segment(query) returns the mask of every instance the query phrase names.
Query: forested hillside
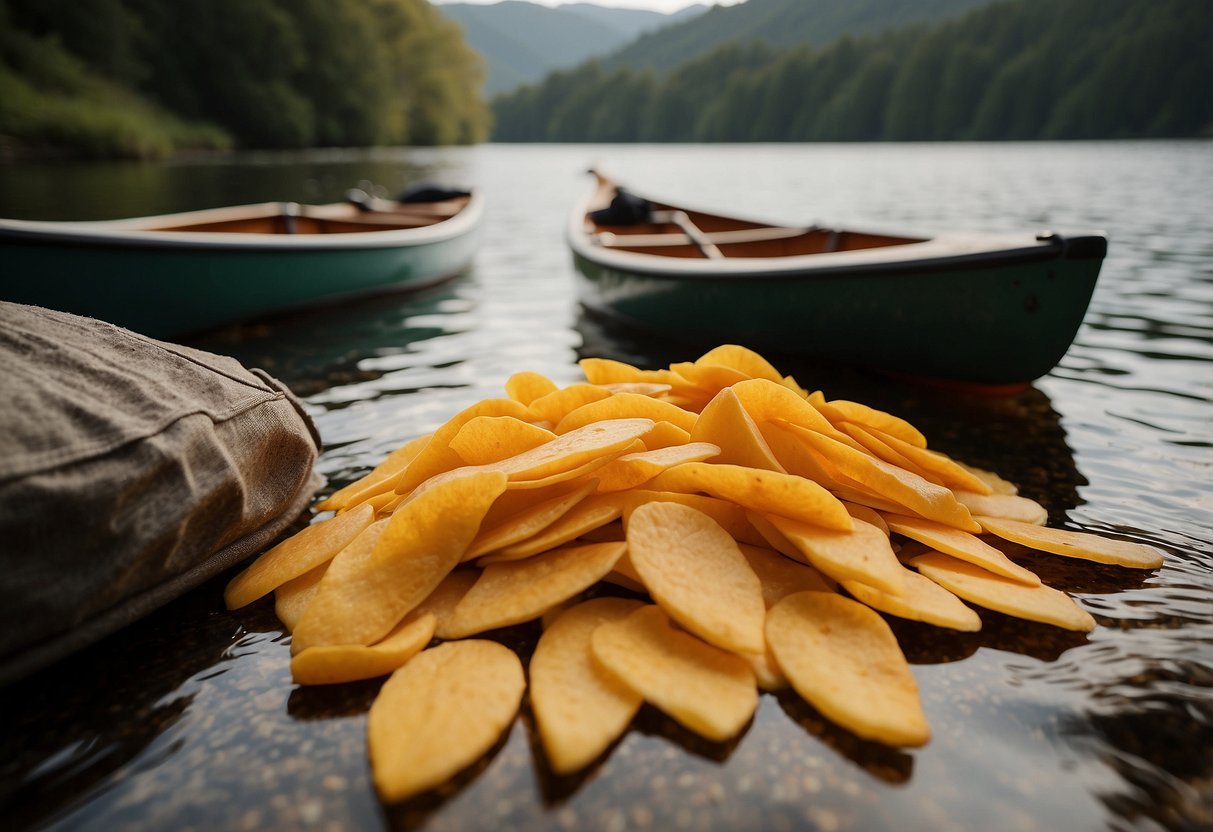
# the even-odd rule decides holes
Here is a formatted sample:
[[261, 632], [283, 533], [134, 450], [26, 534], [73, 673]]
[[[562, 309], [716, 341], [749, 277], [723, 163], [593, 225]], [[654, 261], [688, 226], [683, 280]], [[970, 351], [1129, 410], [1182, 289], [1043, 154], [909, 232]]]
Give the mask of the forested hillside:
[[94, 156], [159, 156], [189, 147], [287, 148], [321, 146], [470, 143], [485, 139], [490, 117], [479, 93], [482, 68], [478, 57], [467, 48], [457, 27], [422, 0], [0, 0], [0, 149], [53, 148]]
[[494, 101], [495, 141], [728, 141], [1042, 139], [1208, 136], [1213, 130], [1213, 48], [1213, 0], [1009, 0], [936, 26], [910, 26], [877, 36], [843, 38], [825, 47], [732, 43], [661, 75], [653, 71], [613, 70], [592, 62]]
[[983, 5], [989, 5], [992, 0], [811, 0], [748, 0], [734, 6], [715, 6], [707, 13], [673, 27], [642, 36], [627, 46], [603, 59], [605, 68], [655, 69], [660, 73], [708, 53], [723, 45], [756, 41], [776, 47], [808, 45], [824, 46], [844, 35], [856, 36], [881, 33], [887, 30], [913, 23], [938, 23]]

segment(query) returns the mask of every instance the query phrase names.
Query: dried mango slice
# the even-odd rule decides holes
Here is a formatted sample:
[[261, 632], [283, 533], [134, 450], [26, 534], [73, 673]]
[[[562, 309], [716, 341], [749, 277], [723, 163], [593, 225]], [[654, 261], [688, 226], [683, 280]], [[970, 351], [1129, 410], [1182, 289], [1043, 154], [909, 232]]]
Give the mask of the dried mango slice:
[[903, 439], [883, 432], [875, 428], [868, 428], [869, 433], [895, 452], [900, 454], [922, 469], [935, 475], [941, 483], [955, 490], [965, 490], [979, 494], [992, 494], [992, 485], [966, 467], [939, 452], [907, 442]]
[[667, 402], [642, 395], [631, 393], [621, 393], [583, 405], [569, 413], [557, 423], [555, 430], [556, 434], [565, 434], [583, 427], [608, 420], [631, 419], [648, 419], [654, 422], [668, 421], [689, 432], [693, 430], [697, 415]]
[[500, 548], [480, 560], [482, 564], [500, 563], [525, 559], [562, 545], [613, 521], [621, 516], [623, 509], [623, 502], [618, 496], [609, 494], [592, 496], [583, 500], [537, 534], [523, 540]]
[[1000, 476], [994, 472], [964, 463], [956, 462], [964, 469], [975, 476], [986, 484], [994, 494], [1018, 495], [1018, 486]]
[[653, 428], [653, 421], [645, 418], [625, 418], [599, 421], [558, 435], [555, 439], [492, 465], [495, 470], [505, 471], [512, 481], [527, 480], [533, 481], [581, 468], [589, 463], [627, 451], [635, 441]]
[[671, 385], [648, 382], [620, 382], [603, 385], [599, 385], [613, 394], [622, 393], [634, 393], [654, 397], [659, 397], [667, 393], [672, 389]]
[[453, 638], [448, 628], [455, 608], [480, 576], [480, 570], [468, 568], [457, 568], [445, 577], [433, 591], [419, 604], [405, 616], [404, 623], [428, 615], [435, 618], [434, 636], [446, 640]]
[[752, 717], [757, 705], [757, 690], [753, 671], [744, 660], [673, 627], [666, 613], [655, 605], [645, 605], [622, 620], [600, 624], [591, 635], [592, 657], [631, 690], [690, 730], [712, 741], [724, 741], [736, 735]]
[[844, 400], [832, 400], [826, 403], [818, 405], [818, 409], [833, 422], [846, 421], [873, 428], [924, 449], [928, 443], [920, 431], [907, 421], [886, 412], [856, 402]]
[[789, 422], [784, 422], [808, 446], [820, 454], [845, 475], [853, 478], [878, 494], [907, 507], [914, 513], [969, 532], [979, 532], [980, 528], [963, 505], [958, 502], [950, 489], [926, 480], [921, 477], [851, 448], [824, 435], [807, 430]]
[[434, 615], [425, 615], [417, 618], [406, 620], [381, 641], [373, 645], [339, 645], [310, 647], [294, 656], [290, 664], [293, 681], [301, 685], [335, 684], [379, 677], [393, 672], [422, 650], [433, 638], [436, 621]]
[[554, 426], [569, 413], [586, 404], [608, 398], [613, 395], [610, 390], [602, 386], [583, 383], [578, 383], [553, 391], [530, 402], [530, 412], [533, 418], [547, 422]]
[[669, 468], [689, 462], [696, 462], [717, 458], [721, 449], [716, 445], [700, 441], [658, 449], [630, 453], [616, 458], [595, 472], [596, 477], [599, 481], [598, 490], [602, 492], [622, 491], [642, 485]]
[[486, 567], [476, 582], [458, 603], [444, 630], [450, 638], [461, 638], [478, 633], [536, 619], [549, 609], [587, 589], [610, 572], [626, 548], [624, 543], [595, 543], [555, 549], [521, 561], [496, 563]]
[[831, 491], [846, 505], [857, 505], [880, 512], [896, 514], [905, 514], [912, 510], [905, 506], [893, 501], [875, 494], [861, 483], [834, 469], [831, 472], [837, 484], [831, 487]]
[[328, 567], [328, 563], [324, 563], [308, 572], [281, 585], [275, 591], [275, 614], [288, 632], [292, 632], [315, 594], [320, 580]]
[[[865, 451], [881, 460], [915, 474], [934, 483], [942, 485], [942, 480], [935, 474], [923, 468], [899, 451], [894, 449], [885, 439], [875, 435], [879, 432], [848, 422], [840, 422], [839, 429], [860, 444]], [[887, 435], [883, 435], [887, 438], [893, 439]]]
[[712, 443], [720, 448], [720, 453], [713, 461], [717, 463], [741, 465], [745, 467], [771, 470], [786, 473], [764, 438], [757, 425], [742, 405], [736, 393], [730, 388], [724, 388], [714, 397], [701, 412], [691, 433], [692, 441]]
[[349, 548], [334, 558], [314, 598], [294, 632], [292, 648], [297, 653], [310, 646], [337, 644], [371, 644], [385, 636], [406, 614], [424, 600], [456, 566], [494, 499], [506, 488], [506, 476], [499, 471], [473, 471], [418, 494], [393, 514], [370, 555], [349, 555]]
[[533, 449], [556, 438], [555, 433], [511, 416], [478, 416], [465, 423], [450, 441], [450, 447], [459, 457], [464, 465], [488, 465]]
[[585, 486], [592, 478], [581, 480], [569, 480], [534, 489], [523, 489], [511, 488], [508, 484], [506, 492], [499, 496], [482, 521], [481, 531], [491, 529], [504, 522], [509, 518], [534, 506], [535, 504], [566, 495]]
[[824, 465], [819, 456], [804, 446], [804, 444], [784, 427], [775, 424], [769, 421], [759, 423], [759, 430], [772, 453], [783, 469], [789, 473], [817, 482], [837, 495], [841, 489], [841, 481]]
[[1040, 585], [1040, 579], [1036, 574], [1012, 561], [1002, 552], [973, 535], [933, 521], [896, 514], [883, 515], [890, 530], [944, 553], [981, 567], [989, 571], [1030, 586]]
[[507, 380], [504, 387], [506, 393], [509, 398], [528, 406], [536, 399], [554, 392], [558, 389], [558, 385], [543, 375], [532, 371], [524, 371], [513, 374]]
[[507, 487], [510, 492], [546, 492], [556, 486], [581, 482], [597, 478], [597, 472], [621, 455], [642, 451], [644, 447], [640, 440], [634, 440], [630, 445], [622, 449], [612, 451], [572, 469], [557, 472], [535, 479], [512, 479]]
[[466, 423], [479, 416], [510, 416], [525, 420], [530, 412], [521, 403], [508, 399], [486, 399], [470, 406], [454, 416], [434, 432], [430, 440], [407, 467], [389, 481], [397, 494], [409, 494], [422, 483], [436, 475], [462, 466], [463, 462], [449, 446], [450, 441]]
[[771, 651], [769, 647], [760, 654], [738, 654], [750, 667], [754, 674], [758, 686], [762, 691], [777, 692], [788, 688], [790, 684]]
[[910, 564], [927, 577], [961, 598], [983, 607], [1015, 617], [1054, 625], [1065, 629], [1088, 632], [1095, 628], [1095, 620], [1065, 593], [1045, 585], [1030, 587], [995, 574], [974, 565], [938, 552], [930, 552], [910, 559]]
[[843, 501], [844, 506], [848, 512], [853, 518], [861, 520], [875, 526], [887, 535], [891, 532], [884, 518], [878, 511], [865, 505]]
[[959, 631], [971, 632], [981, 630], [981, 620], [975, 611], [968, 607], [955, 595], [921, 574], [906, 570], [903, 591], [896, 595], [886, 593], [857, 581], [843, 581], [842, 585], [855, 599], [872, 608], [904, 619], [924, 622], [936, 626]]
[[378, 794], [386, 803], [395, 803], [441, 785], [487, 752], [514, 720], [526, 685], [522, 664], [513, 650], [485, 639], [444, 643], [418, 654], [392, 675], [382, 688], [368, 714], [367, 730], [372, 777]]
[[639, 594], [647, 594], [647, 590], [641, 582], [638, 575], [630, 564], [626, 551], [617, 563], [615, 567], [604, 577], [604, 581]]
[[760, 581], [763, 603], [768, 609], [788, 595], [802, 591], [833, 591], [833, 587], [821, 573], [812, 567], [784, 556], [774, 550], [740, 543], [739, 549]]
[[[330, 561], [304, 575], [317, 574], [317, 583], [309, 590], [302, 581], [303, 576], [294, 580], [302, 582], [283, 593], [290, 607], [286, 610], [288, 617], [294, 614], [294, 620], [289, 625], [290, 630], [294, 633], [319, 589], [319, 585], [332, 562]], [[336, 555], [344, 561], [363, 562], [369, 560], [371, 554], [387, 527], [391, 518], [384, 518], [373, 523], [365, 529]], [[307, 597], [289, 597], [295, 593], [306, 594]], [[285, 590], [286, 584], [278, 590]]]
[[767, 518], [798, 550], [810, 564], [836, 581], [855, 580], [894, 594], [900, 593], [904, 585], [904, 570], [892, 549], [889, 540], [879, 528], [858, 519], [853, 521], [853, 529], [848, 532], [830, 530], [789, 518], [768, 514]]
[[1048, 520], [1048, 512], [1043, 505], [1031, 499], [1017, 495], [996, 493], [987, 495], [959, 490], [954, 490], [957, 499], [969, 509], [972, 516], [983, 515], [990, 518], [1010, 520], [1037, 525], [1045, 525]]
[[487, 521], [481, 523], [481, 530], [463, 555], [462, 560], [467, 561], [532, 537], [549, 527], [597, 489], [599, 480], [591, 479], [580, 483], [564, 493], [537, 503], [511, 516], [504, 518], [490, 526]]
[[879, 614], [859, 603], [836, 594], [803, 591], [786, 597], [769, 611], [766, 628], [768, 640], [777, 662], [797, 693], [832, 721], [863, 738], [894, 746], [921, 746], [929, 740], [930, 730], [920, 702], [917, 685], [892, 631]]
[[752, 526], [757, 530], [764, 540], [765, 545], [787, 557], [804, 563], [804, 556], [797, 546], [790, 541], [765, 515], [754, 511], [746, 511], [746, 517]]
[[703, 463], [688, 463], [665, 471], [651, 481], [650, 486], [654, 490], [677, 491], [687, 493], [702, 492], [737, 504], [751, 510], [800, 519], [832, 529], [847, 530], [851, 528], [851, 518], [839, 501], [819, 484], [793, 475], [732, 465]]
[[231, 580], [225, 590], [225, 602], [229, 610], [242, 607], [268, 594], [283, 584], [329, 561], [373, 522], [375, 512], [368, 506], [360, 506], [355, 509], [312, 524], [277, 545], [259, 557], [248, 567]]
[[833, 425], [804, 398], [784, 385], [759, 378], [735, 384], [732, 389], [744, 408], [759, 426], [765, 421], [782, 419], [809, 429], [832, 435], [838, 433]]
[[632, 513], [639, 506], [652, 502], [673, 502], [690, 507], [709, 516], [737, 541], [759, 545], [766, 545], [765, 539], [749, 521], [746, 509], [730, 501], [699, 494], [654, 490], [645, 488], [616, 493], [623, 503], [623, 519], [625, 528]]
[[1102, 537], [1098, 535], [1057, 529], [1011, 520], [982, 516], [977, 519], [986, 531], [1010, 541], [1053, 554], [1132, 568], [1153, 569], [1163, 566], [1163, 557], [1160, 551], [1148, 545]]
[[647, 450], [656, 450], [666, 447], [685, 444], [691, 441], [689, 432], [667, 421], [658, 421], [650, 431], [640, 438]]
[[589, 383], [597, 385], [616, 383], [645, 382], [671, 384], [681, 380], [669, 370], [644, 370], [622, 362], [609, 359], [595, 358], [587, 358], [577, 361]]
[[361, 478], [345, 486], [314, 506], [316, 511], [340, 510], [355, 502], [361, 502], [373, 495], [377, 486], [382, 487], [383, 491], [393, 490], [389, 481], [409, 464], [429, 442], [432, 435], [426, 434], [412, 439], [393, 451], [379, 464]]
[[710, 398], [721, 390], [737, 383], [748, 380], [750, 377], [737, 369], [717, 364], [694, 362], [678, 362], [670, 365], [669, 369], [683, 378], [689, 385], [707, 393]]
[[732, 537], [707, 515], [680, 504], [655, 502], [642, 505], [632, 512], [627, 527], [628, 556], [642, 582], [657, 603], [681, 625], [710, 643], [728, 651], [758, 653], [764, 649], [763, 626], [765, 611], [762, 585]]
[[642, 703], [640, 696], [591, 660], [591, 635], [601, 623], [621, 620], [642, 606], [642, 602], [622, 598], [602, 597], [578, 604], [563, 611], [547, 625], [536, 646], [529, 664], [530, 700], [541, 741], [552, 769], [557, 774], [564, 775], [580, 770], [597, 758], [624, 732]]
[[713, 348], [696, 360], [695, 364], [720, 365], [737, 370], [749, 378], [765, 379], [780, 384], [783, 379], [779, 373], [763, 356], [743, 346], [732, 344], [725, 344]]

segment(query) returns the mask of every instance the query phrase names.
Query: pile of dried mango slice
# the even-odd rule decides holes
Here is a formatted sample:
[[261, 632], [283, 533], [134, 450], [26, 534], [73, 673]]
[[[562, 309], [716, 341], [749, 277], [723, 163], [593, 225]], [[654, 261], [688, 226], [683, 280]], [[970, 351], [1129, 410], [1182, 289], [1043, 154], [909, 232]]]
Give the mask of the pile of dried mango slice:
[[[963, 465], [932, 449], [914, 426], [886, 412], [806, 391], [751, 350], [726, 344], [693, 361], [651, 371], [600, 358], [580, 362], [587, 381], [561, 388], [541, 375], [524, 371], [507, 380], [504, 397], [480, 402], [397, 450], [366, 476], [316, 506], [332, 513], [264, 554], [228, 585], [225, 601], [233, 609], [274, 593], [277, 614], [292, 634], [292, 675], [299, 684], [331, 684], [389, 675], [368, 715], [369, 752], [375, 784], [384, 801], [398, 801], [442, 784], [488, 751], [514, 719], [529, 681], [530, 704], [551, 770], [570, 774], [592, 763], [621, 735], [646, 701], [709, 741], [727, 741], [743, 730], [757, 707], [758, 691], [790, 687], [826, 717], [860, 737], [895, 746], [922, 746], [930, 736], [913, 675], [882, 613], [967, 632], [982, 627], [972, 605], [1081, 632], [1096, 626], [1089, 613], [988, 542], [1002, 539], [1053, 554], [1148, 570], [1162, 565], [1160, 552], [1144, 545], [1044, 527], [1046, 511], [997, 475]], [[534, 620], [545, 623], [526, 672], [514, 651], [478, 634]], [[603, 581], [620, 591], [586, 593]]]

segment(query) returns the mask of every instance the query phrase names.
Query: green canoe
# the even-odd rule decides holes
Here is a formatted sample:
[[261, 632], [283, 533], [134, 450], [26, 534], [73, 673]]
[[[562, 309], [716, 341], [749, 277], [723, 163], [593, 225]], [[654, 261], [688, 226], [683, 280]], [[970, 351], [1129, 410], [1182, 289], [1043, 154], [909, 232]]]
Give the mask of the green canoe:
[[596, 186], [572, 214], [567, 235], [579, 276], [581, 301], [587, 310], [672, 336], [741, 344], [912, 377], [990, 387], [1021, 386], [1049, 372], [1068, 350], [1083, 320], [1108, 246], [1104, 235], [947, 233], [934, 236], [878, 233], [825, 227], [781, 226], [676, 206], [622, 189], [605, 176], [596, 175]]
[[88, 222], [44, 222], [0, 219], [0, 299], [51, 308], [102, 319], [159, 338], [173, 338], [292, 309], [383, 291], [420, 288], [458, 275], [470, 265], [484, 208], [480, 194], [432, 191], [417, 201], [376, 200], [359, 193], [345, 203], [322, 205], [267, 203], [123, 220]]

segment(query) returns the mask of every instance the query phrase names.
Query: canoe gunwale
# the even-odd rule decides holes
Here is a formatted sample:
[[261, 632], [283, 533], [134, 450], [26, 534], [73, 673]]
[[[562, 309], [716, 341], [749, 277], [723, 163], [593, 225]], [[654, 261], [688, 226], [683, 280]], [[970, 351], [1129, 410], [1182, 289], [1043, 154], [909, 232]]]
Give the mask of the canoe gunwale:
[[[397, 248], [445, 242], [469, 233], [478, 226], [484, 211], [484, 196], [477, 190], [458, 213], [425, 226], [324, 234], [277, 234], [207, 231], [174, 231], [150, 229], [145, 225], [152, 220], [200, 218], [228, 209], [211, 209], [180, 214], [106, 221], [68, 222], [0, 219], [0, 245], [9, 241], [33, 244], [169, 249], [180, 251], [348, 251]], [[266, 203], [261, 205], [239, 206], [250, 210], [279, 206], [283, 203]]]
[[[626, 250], [626, 234], [615, 234], [615, 246], [598, 245], [587, 218], [596, 195], [601, 193], [601, 181], [572, 212], [565, 239], [575, 255], [602, 268], [657, 280], [729, 281], [733, 280], [764, 281], [870, 275], [895, 276], [990, 268], [1061, 259], [1102, 259], [1106, 251], [1106, 236], [1097, 230], [1064, 236], [1048, 231], [1008, 234], [957, 232], [935, 235], [892, 235], [916, 237], [916, 242], [845, 251], [764, 257], [693, 258]], [[729, 215], [735, 220], [755, 222], [744, 217]], [[853, 232], [859, 229], [839, 228], [839, 232]], [[805, 229], [822, 229], [828, 226], [814, 225]], [[884, 233], [859, 230], [863, 233]]]

